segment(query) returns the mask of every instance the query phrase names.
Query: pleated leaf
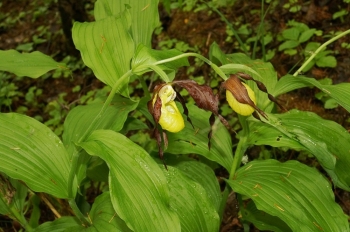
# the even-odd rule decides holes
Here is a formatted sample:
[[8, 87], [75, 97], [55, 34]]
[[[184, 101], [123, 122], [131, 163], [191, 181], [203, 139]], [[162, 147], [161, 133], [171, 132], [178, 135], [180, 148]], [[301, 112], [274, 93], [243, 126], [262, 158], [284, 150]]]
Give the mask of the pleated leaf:
[[[100, 99], [95, 102], [88, 105], [78, 106], [71, 110], [67, 116], [64, 125], [63, 142], [66, 146], [66, 147], [72, 144], [72, 142], [78, 142], [86, 131], [88, 127], [94, 120], [102, 109], [103, 105], [105, 99]], [[105, 112], [99, 119], [99, 123], [91, 129], [90, 133], [95, 130], [100, 129], [110, 129], [116, 131], [118, 131], [122, 129], [127, 118], [129, 113], [137, 107], [138, 103], [127, 98], [125, 98], [119, 95], [116, 95], [109, 106], [107, 108]]]
[[5, 114], [0, 114], [0, 170], [12, 178], [20, 180], [26, 183], [28, 187], [37, 192], [44, 192], [55, 196], [59, 198], [68, 198], [68, 188], [67, 183], [70, 166], [70, 162], [68, 154], [60, 139], [47, 127], [34, 119], [27, 116], [14, 113], [9, 113]]
[[281, 163], [275, 160], [266, 160], [262, 161], [254, 161], [249, 163], [238, 170], [233, 180], [226, 180], [235, 192], [247, 196], [253, 200], [258, 209], [266, 212], [271, 215], [276, 216], [283, 220], [293, 231], [349, 231], [349, 225], [346, 216], [339, 205], [335, 203], [331, 184], [315, 169], [307, 166], [296, 161], [289, 161], [285, 163]]
[[96, 155], [105, 160], [110, 170], [109, 180], [111, 200], [114, 208], [119, 216], [127, 225], [132, 231], [180, 231], [180, 224], [179, 219], [175, 212], [169, 207], [170, 195], [166, 179], [161, 169], [158, 165], [149, 155], [146, 151], [121, 134], [108, 130], [98, 130], [93, 132], [85, 142], [80, 144], [90, 155]]
[[36, 228], [35, 227], [34, 232], [67, 232], [72, 231], [79, 232], [82, 228], [79, 221], [74, 217], [70, 216], [64, 216], [60, 218], [53, 221], [46, 222], [40, 225]]
[[277, 232], [288, 232], [292, 230], [287, 226], [288, 225], [279, 218], [275, 216], [273, 216], [263, 211], [257, 209], [256, 206], [253, 201], [251, 201], [247, 204], [240, 208], [240, 210], [242, 214], [242, 220], [247, 221], [252, 223], [260, 230], [265, 231], [265, 230]]
[[37, 51], [30, 53], [21, 53], [15, 50], [11, 50], [1, 51], [0, 49], [0, 71], [5, 71], [13, 73], [18, 76], [27, 76], [33, 78], [37, 78], [41, 76], [51, 70], [57, 69], [58, 68], [65, 69], [65, 64], [57, 62], [50, 57], [42, 53]]
[[301, 76], [296, 77], [289, 75], [282, 77], [277, 84], [274, 93], [275, 96], [291, 91], [295, 89], [310, 86], [315, 86], [323, 92], [327, 94], [335, 100], [339, 104], [345, 108], [350, 113], [350, 83], [344, 83], [333, 85], [323, 84], [313, 78], [309, 78]]
[[210, 129], [209, 118], [211, 113], [203, 110], [194, 105], [188, 105], [189, 116], [195, 128], [194, 130], [188, 121], [185, 122], [185, 128], [181, 131], [177, 133], [168, 133], [168, 147], [166, 151], [167, 153], [178, 154], [196, 154], [201, 155], [210, 160], [217, 162], [228, 170], [230, 170], [233, 160], [231, 136], [225, 127], [221, 123], [218, 119], [216, 121], [213, 128], [213, 135], [211, 139], [211, 150], [208, 149], [208, 133]]
[[[345, 129], [335, 122], [323, 119], [314, 113], [294, 110], [284, 114], [268, 115], [270, 120], [266, 123], [273, 127], [276, 131], [272, 130], [271, 127], [266, 130], [263, 123], [253, 129], [249, 139], [252, 142], [261, 140], [267, 143], [264, 144], [278, 147], [291, 144], [293, 148], [305, 150], [314, 155], [322, 166], [331, 177], [334, 184], [339, 187], [349, 191], [350, 189], [350, 173], [348, 172], [350, 165], [350, 134]], [[271, 138], [269, 143], [267, 138]]]
[[76, 221], [71, 217], [63, 217], [52, 222], [47, 222], [39, 226], [34, 232], [49, 232], [53, 231], [57, 232], [62, 231], [88, 232], [108, 231], [125, 232], [131, 231], [121, 219], [116, 214], [112, 205], [109, 192], [104, 192], [96, 198], [89, 213], [89, 219], [91, 223], [90, 227], [84, 228], [80, 223]]
[[205, 164], [195, 161], [191, 159], [186, 159], [182, 157], [177, 157], [173, 159], [167, 159], [167, 164], [181, 171], [181, 173], [189, 178], [194, 181], [200, 184], [205, 190], [209, 199], [218, 213], [221, 203], [222, 197], [220, 187], [215, 174], [213, 170]]
[[181, 231], [188, 232], [192, 232], [196, 231], [201, 232], [211, 232], [218, 231], [220, 224], [220, 218], [214, 206], [210, 200], [206, 191], [198, 182], [192, 180], [176, 168], [168, 166], [168, 170], [163, 169], [165, 175], [170, 189], [170, 207], [179, 215], [181, 226]]
[[139, 44], [143, 44], [151, 48], [151, 42], [152, 34], [154, 30], [159, 24], [158, 4], [158, 0], [139, 0], [135, 1], [129, 0], [98, 0], [95, 4], [94, 16], [97, 21], [111, 16], [116, 16], [120, 14], [125, 8], [126, 3], [130, 7], [131, 21], [131, 31], [132, 37], [134, 41], [135, 49]]
[[[118, 16], [108, 17], [98, 21], [89, 23], [83, 23], [75, 22], [72, 31], [74, 44], [81, 53], [83, 61], [88, 67], [92, 69], [97, 78], [109, 86], [113, 86], [119, 78], [123, 76], [130, 68], [130, 62], [134, 52], [134, 44], [129, 32], [131, 20], [130, 12], [126, 10]], [[124, 95], [128, 95], [128, 91], [126, 85], [129, 81], [127, 77], [120, 85], [120, 90]]]

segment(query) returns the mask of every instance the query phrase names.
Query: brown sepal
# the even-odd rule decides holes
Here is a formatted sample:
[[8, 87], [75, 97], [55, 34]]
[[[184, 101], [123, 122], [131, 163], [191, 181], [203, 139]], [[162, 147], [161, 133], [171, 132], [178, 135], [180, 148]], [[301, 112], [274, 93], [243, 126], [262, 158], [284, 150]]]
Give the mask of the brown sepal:
[[176, 94], [177, 101], [178, 100], [181, 104], [183, 108], [185, 116], [186, 115], [188, 123], [189, 122], [192, 126], [194, 130], [194, 126], [189, 116], [189, 114], [187, 106], [186, 107], [185, 100], [183, 98], [179, 93], [179, 92], [175, 90]]
[[215, 114], [216, 115], [218, 115], [218, 96], [214, 94], [212, 90], [209, 86], [205, 85], [200, 85], [194, 81], [192, 80], [181, 80], [177, 81], [172, 82], [178, 85], [181, 87], [186, 89], [190, 95], [194, 100], [197, 106], [202, 109], [209, 111]]

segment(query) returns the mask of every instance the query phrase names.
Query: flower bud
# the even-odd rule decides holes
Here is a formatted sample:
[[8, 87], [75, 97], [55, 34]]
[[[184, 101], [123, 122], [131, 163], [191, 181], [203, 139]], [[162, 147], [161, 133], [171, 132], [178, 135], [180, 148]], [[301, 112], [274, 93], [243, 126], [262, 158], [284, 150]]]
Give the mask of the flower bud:
[[[237, 100], [229, 90], [226, 90], [226, 98], [230, 106], [233, 110], [239, 114], [244, 116], [248, 116], [252, 114], [255, 110], [251, 105], [238, 102]], [[247, 85], [244, 83], [242, 83], [243, 85], [246, 89], [249, 97], [254, 104], [256, 104], [256, 101], [255, 94], [251, 88]]]
[[161, 112], [160, 117], [158, 122], [164, 130], [175, 133], [181, 131], [184, 127], [184, 121], [182, 115], [179, 111], [174, 100], [176, 97], [176, 93], [172, 86], [167, 84], [161, 87], [158, 92], [153, 99], [152, 103], [154, 108], [158, 97], [158, 95], [161, 101]]

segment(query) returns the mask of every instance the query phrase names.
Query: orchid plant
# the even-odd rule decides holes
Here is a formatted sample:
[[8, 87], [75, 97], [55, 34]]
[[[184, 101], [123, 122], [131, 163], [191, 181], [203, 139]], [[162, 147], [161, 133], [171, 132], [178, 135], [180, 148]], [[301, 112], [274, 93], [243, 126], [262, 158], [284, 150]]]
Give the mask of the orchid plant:
[[[17, 113], [0, 113], [0, 213], [17, 221], [27, 231], [218, 231], [229, 194], [236, 194], [240, 209], [240, 221], [245, 225], [252, 223], [261, 230], [285, 231], [349, 231], [348, 217], [334, 199], [333, 186], [350, 191], [350, 135], [346, 129], [334, 122], [326, 120], [311, 112], [304, 112], [293, 109], [288, 111], [281, 105], [282, 113], [276, 113], [277, 96], [301, 87], [315, 87], [326, 93], [350, 112], [350, 84], [324, 85], [312, 78], [299, 75], [286, 75], [279, 80], [271, 64], [252, 59], [242, 54], [224, 54], [216, 43], [211, 44], [209, 59], [197, 53], [182, 53], [176, 50], [155, 50], [151, 48], [151, 36], [158, 23], [158, 0], [126, 1], [96, 0], [94, 14], [96, 21], [87, 23], [76, 22], [72, 30], [75, 46], [81, 53], [84, 63], [91, 68], [96, 77], [111, 88], [109, 95], [90, 104], [79, 106], [70, 111], [64, 123], [64, 132], [62, 138], [57, 137], [49, 128], [32, 118]], [[237, 114], [242, 129], [237, 132], [238, 144], [233, 147], [231, 135], [227, 129], [231, 126], [219, 112], [219, 97], [208, 85], [200, 85], [192, 80], [174, 80], [178, 68], [189, 65], [187, 58], [192, 56], [201, 59], [213, 69], [213, 78], [221, 78], [228, 103]], [[38, 52], [23, 54], [10, 50], [0, 52], [0, 69], [6, 71], [35, 78], [50, 70], [65, 66]], [[313, 155], [329, 178], [314, 168], [293, 160], [282, 163], [274, 159], [253, 160], [243, 165], [242, 159], [250, 146], [266, 145], [288, 149], [301, 150]], [[31, 213], [29, 220], [25, 213], [30, 209], [37, 210], [38, 206], [35, 200], [41, 191], [52, 199], [66, 199], [75, 215], [57, 215], [57, 220], [39, 225], [37, 214]], [[147, 91], [139, 101], [132, 100], [128, 86], [131, 77], [136, 77], [144, 86], [151, 71], [159, 76], [159, 84], [155, 86], [151, 97]], [[136, 143], [126, 136], [131, 131], [146, 130], [150, 132], [154, 129], [159, 152]], [[79, 203], [91, 181], [108, 184], [88, 208]], [[224, 179], [227, 187], [221, 192], [214, 170], [208, 164], [220, 165], [229, 174]], [[176, 88], [186, 89], [196, 104], [188, 104]], [[151, 127], [130, 113], [138, 111], [151, 123]], [[197, 157], [203, 157], [205, 163], [192, 158], [193, 154]], [[345, 35], [347, 31], [332, 40]]]

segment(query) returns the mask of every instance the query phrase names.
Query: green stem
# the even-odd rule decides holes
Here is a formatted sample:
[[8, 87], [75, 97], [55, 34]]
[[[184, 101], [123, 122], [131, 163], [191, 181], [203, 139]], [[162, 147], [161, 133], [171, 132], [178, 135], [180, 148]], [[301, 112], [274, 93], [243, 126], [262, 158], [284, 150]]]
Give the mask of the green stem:
[[88, 221], [86, 217], [82, 214], [76, 203], [75, 199], [71, 198], [72, 199], [68, 199], [69, 204], [71, 208], [75, 214], [75, 216], [79, 218], [79, 219], [82, 224], [82, 226], [86, 227], [90, 225], [92, 223]]
[[[68, 180], [68, 189], [69, 203], [76, 216], [78, 217], [83, 224], [90, 224], [82, 214], [77, 206], [75, 202], [75, 190], [73, 189], [73, 185], [75, 178], [76, 171], [78, 167], [79, 154], [81, 150], [80, 146], [79, 148], [76, 148], [71, 159], [71, 167]], [[92, 122], [85, 131], [84, 133], [77, 142], [78, 144], [86, 139], [93, 130], [95, 126], [96, 128], [97, 123], [105, 112], [107, 108], [111, 103], [115, 95], [115, 93], [119, 91], [121, 87], [121, 83], [126, 79], [132, 75], [132, 73], [130, 69], [128, 72], [127, 72], [120, 78], [118, 80], [114, 85], [110, 93], [100, 111], [96, 116]]]
[[226, 24], [232, 32], [233, 32], [234, 36], [240, 45], [240, 46], [245, 54], [248, 54], [248, 52], [245, 45], [240, 38], [237, 32], [233, 27], [232, 23], [230, 23], [224, 15], [216, 8], [210, 4], [207, 4], [207, 6], [213, 10], [213, 11], [217, 13]]
[[242, 133], [236, 149], [233, 161], [229, 175], [229, 179], [232, 179], [234, 176], [236, 171], [240, 166], [242, 159], [243, 156], [245, 152], [248, 147], [247, 144], [246, 144], [249, 132], [249, 126], [247, 121], [247, 117], [238, 115], [240, 116], [238, 116], [240, 122], [242, 126]]
[[342, 37], [350, 33], [350, 29], [346, 31], [345, 31], [329, 40], [323, 44], [309, 57], [307, 61], [305, 61], [303, 65], [293, 74], [293, 76], [297, 76], [308, 64], [312, 61], [319, 52], [323, 50], [326, 46]]
[[208, 59], [201, 55], [196, 53], [183, 53], [183, 54], [166, 59], [158, 61], [153, 64], [153, 66], [155, 66], [166, 63], [174, 61], [182, 58], [191, 57], [196, 57], [204, 61], [205, 62], [213, 68], [213, 69], [222, 79], [227, 80], [227, 77], [223, 71], [215, 64]]
[[23, 214], [19, 213], [14, 207], [8, 207], [10, 211], [12, 216], [20, 223], [23, 228], [25, 228], [25, 231], [33, 231], [32, 227], [30, 226], [29, 225]]
[[145, 81], [145, 80], [141, 74], [140, 78], [140, 82], [142, 86], [142, 88], [146, 97], [150, 99], [151, 98], [151, 94], [150, 93], [147, 85]]

